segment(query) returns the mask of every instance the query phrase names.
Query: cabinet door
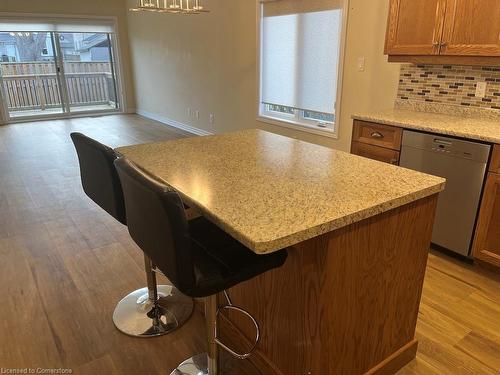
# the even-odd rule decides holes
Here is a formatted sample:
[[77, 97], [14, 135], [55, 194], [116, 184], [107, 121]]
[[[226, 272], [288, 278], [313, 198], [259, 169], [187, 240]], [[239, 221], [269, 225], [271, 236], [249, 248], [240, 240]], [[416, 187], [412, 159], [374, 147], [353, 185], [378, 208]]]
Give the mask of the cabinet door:
[[435, 55], [439, 54], [439, 46], [442, 34], [444, 19], [446, 0], [391, 0], [389, 14], [386, 42], [385, 53], [389, 55]]
[[446, 12], [442, 42], [441, 53], [443, 55], [478, 56], [500, 56], [500, 0], [447, 0]]
[[500, 174], [489, 173], [483, 197], [476, 233], [476, 237], [474, 243], [474, 256], [479, 259], [500, 267]]
[[383, 162], [388, 163], [395, 165], [399, 165], [399, 159], [400, 155], [397, 151], [367, 144], [356, 142], [352, 142], [351, 153], [356, 155]]
[[500, 145], [495, 145], [494, 147], [492, 156], [489, 169], [490, 172], [496, 173], [500, 174]]

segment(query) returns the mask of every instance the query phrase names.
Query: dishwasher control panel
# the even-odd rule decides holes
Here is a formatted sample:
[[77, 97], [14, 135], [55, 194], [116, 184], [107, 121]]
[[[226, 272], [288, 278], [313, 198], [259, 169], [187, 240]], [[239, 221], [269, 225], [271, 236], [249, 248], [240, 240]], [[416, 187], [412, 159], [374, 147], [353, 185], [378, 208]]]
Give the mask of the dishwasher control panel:
[[479, 143], [466, 141], [437, 135], [427, 134], [412, 132], [405, 132], [403, 139], [403, 145], [423, 150], [430, 151], [445, 155], [482, 162], [487, 162], [489, 156], [490, 148], [487, 146]]

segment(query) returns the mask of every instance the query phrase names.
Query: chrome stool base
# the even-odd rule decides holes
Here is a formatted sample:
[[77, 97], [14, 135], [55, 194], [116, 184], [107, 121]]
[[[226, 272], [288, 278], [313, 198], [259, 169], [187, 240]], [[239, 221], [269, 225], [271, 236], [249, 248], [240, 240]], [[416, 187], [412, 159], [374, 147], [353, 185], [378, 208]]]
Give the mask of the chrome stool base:
[[207, 353], [202, 353], [190, 358], [179, 365], [170, 375], [208, 375], [208, 357]]
[[113, 321], [118, 330], [128, 335], [136, 337], [150, 337], [159, 336], [170, 333], [184, 324], [190, 317], [193, 311], [194, 305], [193, 299], [182, 294], [175, 288], [169, 285], [158, 285], [158, 300], [156, 306], [150, 298], [149, 300], [148, 288], [142, 288], [131, 293], [121, 300], [115, 309], [113, 316]]

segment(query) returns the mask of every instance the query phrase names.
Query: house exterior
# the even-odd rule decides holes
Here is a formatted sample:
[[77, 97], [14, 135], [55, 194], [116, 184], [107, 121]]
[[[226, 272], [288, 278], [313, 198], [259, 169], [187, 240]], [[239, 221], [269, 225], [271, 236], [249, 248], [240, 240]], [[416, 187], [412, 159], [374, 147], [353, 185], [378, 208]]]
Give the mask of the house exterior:
[[[83, 62], [100, 61], [109, 61], [109, 48], [110, 44], [107, 34], [95, 33], [57, 33], [54, 37], [58, 37], [64, 57], [64, 61], [79, 61]], [[0, 35], [0, 62], [21, 62], [22, 58], [20, 57], [19, 48], [15, 33], [2, 32]], [[54, 57], [54, 51], [52, 37], [52, 33], [47, 33], [45, 44], [40, 50], [36, 61], [53, 61]]]

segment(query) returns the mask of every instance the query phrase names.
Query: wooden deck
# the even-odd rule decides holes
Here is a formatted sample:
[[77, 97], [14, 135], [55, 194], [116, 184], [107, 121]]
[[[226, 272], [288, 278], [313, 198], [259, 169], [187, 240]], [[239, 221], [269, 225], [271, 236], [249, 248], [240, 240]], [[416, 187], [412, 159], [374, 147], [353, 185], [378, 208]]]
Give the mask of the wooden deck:
[[[31, 63], [0, 63], [1, 74], [1, 90], [11, 118], [48, 115], [62, 112], [61, 107], [61, 98], [60, 81], [53, 63], [41, 62]], [[107, 62], [64, 62], [66, 89], [69, 103], [73, 111], [92, 111], [98, 108], [111, 110], [116, 108], [116, 89], [111, 64]]]
[[[58, 115], [64, 113], [61, 107], [58, 108], [47, 108], [43, 110], [41, 109], [34, 109], [22, 110], [14, 111], [10, 113], [10, 118], [14, 120], [27, 117], [40, 116], [51, 116]], [[100, 105], [78, 106], [71, 106], [71, 112], [73, 113], [89, 112], [108, 111], [112, 111], [116, 110], [115, 105], [105, 104]]]
[[[187, 325], [171, 335], [153, 339], [138, 339], [123, 335], [114, 328], [111, 317], [117, 301], [130, 291], [145, 285], [141, 252], [132, 242], [126, 230], [86, 198], [80, 186], [77, 159], [68, 134], [73, 131], [83, 132], [113, 147], [131, 144], [183, 137], [182, 132], [134, 115], [117, 115], [0, 126], [0, 293], [4, 297], [0, 306], [0, 368], [71, 368], [74, 374], [110, 375], [117, 374], [168, 374], [179, 362], [195, 353], [204, 351], [203, 317], [197, 311]], [[415, 374], [500, 374], [500, 276], [437, 253], [432, 253], [429, 260], [417, 330], [420, 343], [417, 358], [399, 373], [404, 375]], [[246, 375], [257, 374], [247, 362], [226, 361], [230, 375]]]

